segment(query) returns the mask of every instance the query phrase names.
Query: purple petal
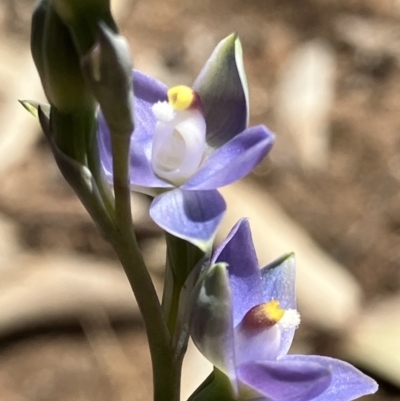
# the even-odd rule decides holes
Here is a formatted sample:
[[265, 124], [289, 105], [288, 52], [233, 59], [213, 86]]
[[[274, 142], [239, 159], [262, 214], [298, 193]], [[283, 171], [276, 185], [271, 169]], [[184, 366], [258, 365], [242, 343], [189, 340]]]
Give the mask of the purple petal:
[[214, 148], [220, 147], [245, 129], [248, 123], [248, 101], [247, 84], [243, 65], [241, 44], [236, 35], [232, 34], [220, 42], [215, 49], [200, 73], [193, 86], [196, 92], [198, 92], [202, 101], [207, 125], [207, 143]]
[[[158, 178], [154, 173], [151, 166], [151, 149], [156, 119], [152, 111], [152, 105], [158, 101], [163, 101], [167, 99], [167, 87], [157, 80], [138, 71], [133, 71], [134, 83], [134, 106], [135, 128], [131, 139], [130, 154], [131, 184], [136, 186], [165, 188], [172, 187], [172, 185]], [[98, 137], [100, 156], [106, 175], [111, 182], [112, 178], [112, 154], [110, 133], [103, 116], [100, 112], [99, 121], [99, 130]]]
[[240, 365], [237, 369], [238, 381], [243, 383], [255, 389], [266, 398], [276, 401], [307, 401], [312, 400], [326, 390], [331, 383], [332, 377], [329, 369], [318, 363], [310, 361], [297, 360], [294, 358], [291, 360], [263, 361], [251, 362]]
[[349, 401], [360, 397], [367, 394], [371, 394], [376, 392], [378, 388], [377, 384], [374, 380], [367, 376], [351, 365], [343, 361], [327, 357], [310, 355], [288, 355], [283, 359], [289, 361], [293, 360], [314, 363], [318, 363], [326, 367], [332, 373], [332, 380], [328, 388], [321, 394], [313, 399], [313, 401]]
[[210, 249], [217, 229], [226, 209], [226, 205], [224, 200], [218, 191], [185, 191], [180, 189], [176, 189], [157, 196], [154, 200], [150, 208], [150, 215], [157, 224], [166, 231], [195, 245], [204, 251]]
[[236, 381], [233, 329], [232, 314], [232, 301], [229, 280], [225, 264], [218, 264], [211, 267], [200, 280], [198, 286], [195, 290], [197, 294], [192, 307], [190, 326], [190, 331], [193, 341], [204, 356], [219, 369], [229, 376], [234, 385]]
[[265, 126], [261, 126], [251, 127], [235, 137], [209, 156], [202, 165], [198, 172], [194, 174], [181, 188], [193, 190], [206, 190], [215, 189], [229, 184], [240, 179], [246, 175], [264, 158], [271, 148], [274, 140], [274, 136]]
[[249, 223], [246, 219], [242, 219], [233, 228], [224, 242], [215, 251], [212, 259], [212, 263], [224, 262], [228, 264], [228, 270], [233, 300], [233, 313], [234, 327], [242, 320], [244, 315], [253, 307], [262, 303], [262, 291], [260, 271], [258, 266], [258, 262], [252, 239]]
[[[288, 255], [285, 255], [273, 262], [265, 266], [261, 270], [263, 293], [263, 301], [267, 302], [274, 299], [279, 301], [282, 309], [296, 309], [295, 286], [295, 258], [293, 253]], [[296, 328], [284, 330], [282, 333], [279, 356], [286, 355], [291, 345]]]
[[133, 70], [134, 93], [136, 100], [140, 100], [151, 105], [159, 101], [167, 101], [168, 99], [167, 94], [168, 88], [165, 84], [160, 81], [137, 70]]
[[162, 83], [157, 80], [138, 71], [134, 71], [134, 90], [135, 102], [134, 106], [135, 110], [135, 129], [132, 136], [130, 151], [131, 184], [136, 186], [165, 188], [172, 187], [171, 184], [158, 178], [154, 173], [151, 164], [151, 153], [152, 143], [155, 127], [157, 121], [152, 111], [152, 107], [156, 102], [167, 100], [167, 92], [168, 88]]

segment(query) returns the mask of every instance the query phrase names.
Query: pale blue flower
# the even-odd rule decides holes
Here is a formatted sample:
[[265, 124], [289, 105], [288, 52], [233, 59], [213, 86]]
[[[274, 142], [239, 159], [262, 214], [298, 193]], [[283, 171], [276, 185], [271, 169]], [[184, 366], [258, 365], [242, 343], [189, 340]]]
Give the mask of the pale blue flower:
[[295, 292], [295, 264], [293, 255], [287, 255], [271, 264], [259, 269], [248, 223], [243, 219], [233, 229], [222, 245], [216, 250], [210, 267], [201, 280], [191, 316], [191, 335], [196, 345], [206, 358], [230, 380], [229, 396], [215, 399], [252, 399], [261, 401], [349, 401], [378, 390], [376, 382], [346, 362], [327, 357], [311, 355], [288, 355], [296, 327], [301, 321], [296, 309]]

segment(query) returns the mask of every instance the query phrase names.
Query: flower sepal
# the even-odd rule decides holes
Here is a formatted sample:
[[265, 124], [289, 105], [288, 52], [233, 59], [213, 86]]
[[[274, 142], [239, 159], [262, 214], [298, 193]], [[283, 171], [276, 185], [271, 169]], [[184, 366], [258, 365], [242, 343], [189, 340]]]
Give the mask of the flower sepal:
[[247, 128], [249, 116], [249, 100], [247, 79], [244, 68], [241, 42], [237, 35], [233, 33], [221, 41], [216, 47], [194, 83], [193, 88], [199, 95], [203, 105], [205, 117], [208, 129], [207, 142], [213, 149], [218, 148], [238, 134]]
[[190, 323], [191, 336], [193, 341], [200, 351], [218, 370], [223, 372], [230, 379], [232, 391], [237, 392], [235, 384], [236, 382], [234, 353], [232, 307], [232, 293], [228, 273], [227, 264], [222, 262], [218, 262], [206, 270], [200, 278], [193, 294], [192, 308]]

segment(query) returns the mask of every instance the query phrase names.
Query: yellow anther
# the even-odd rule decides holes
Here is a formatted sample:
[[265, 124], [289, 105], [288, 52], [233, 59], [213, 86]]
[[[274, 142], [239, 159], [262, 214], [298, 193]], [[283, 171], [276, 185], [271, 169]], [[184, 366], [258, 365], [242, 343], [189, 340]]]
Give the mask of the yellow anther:
[[254, 331], [264, 330], [265, 328], [269, 328], [273, 326], [279, 322], [283, 321], [286, 316], [287, 312], [286, 310], [280, 308], [280, 303], [276, 300], [271, 300], [271, 301], [261, 304], [255, 306], [248, 311], [244, 317], [241, 323], [242, 328], [246, 330]]
[[188, 109], [193, 103], [195, 99], [195, 93], [192, 88], [187, 86], [181, 85], [179, 86], [175, 86], [168, 90], [168, 99], [170, 103], [174, 110], [181, 111]]
[[281, 309], [279, 301], [275, 300], [270, 301], [264, 304], [263, 305], [264, 312], [266, 315], [271, 321], [278, 322], [281, 320], [285, 313], [285, 310]]

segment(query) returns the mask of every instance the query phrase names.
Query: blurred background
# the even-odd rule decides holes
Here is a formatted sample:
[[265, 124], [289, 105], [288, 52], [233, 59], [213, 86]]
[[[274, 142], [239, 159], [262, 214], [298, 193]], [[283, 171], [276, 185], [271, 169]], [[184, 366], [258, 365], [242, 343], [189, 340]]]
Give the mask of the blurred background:
[[[286, 252], [295, 251], [298, 258], [298, 299], [303, 322], [296, 334], [293, 352], [316, 353], [348, 360], [380, 382], [380, 391], [364, 400], [379, 401], [400, 400], [400, 0], [113, 0], [116, 18], [131, 47], [136, 68], [169, 84], [191, 84], [216, 44], [231, 32], [237, 32], [242, 40], [250, 93], [251, 124], [265, 124], [278, 135], [276, 145], [268, 158], [245, 181], [222, 190], [230, 208], [218, 239], [222, 239], [240, 216], [249, 216], [261, 264]], [[58, 172], [37, 122], [17, 103], [17, 99], [44, 99], [29, 51], [30, 18], [35, 0], [3, 0], [0, 4], [0, 290], [0, 392], [2, 401], [116, 401], [149, 399], [151, 370], [143, 327], [128, 284], [109, 245], [98, 234], [92, 222]], [[133, 195], [134, 219], [142, 248], [157, 286], [162, 282], [162, 268], [165, 252], [161, 231], [148, 219], [148, 199]], [[183, 392], [187, 396], [206, 375], [208, 367], [198, 356], [190, 353]]]

